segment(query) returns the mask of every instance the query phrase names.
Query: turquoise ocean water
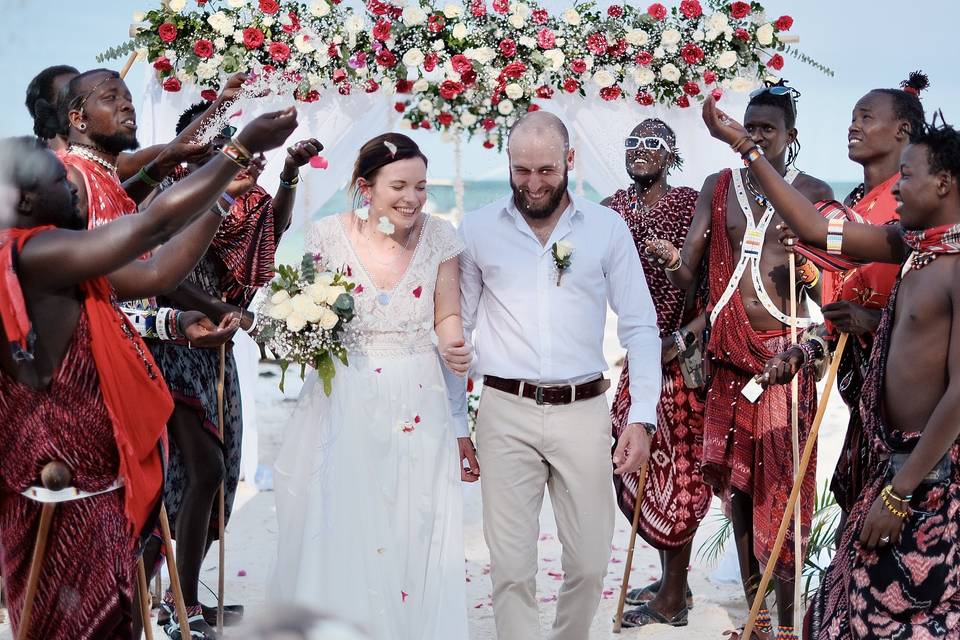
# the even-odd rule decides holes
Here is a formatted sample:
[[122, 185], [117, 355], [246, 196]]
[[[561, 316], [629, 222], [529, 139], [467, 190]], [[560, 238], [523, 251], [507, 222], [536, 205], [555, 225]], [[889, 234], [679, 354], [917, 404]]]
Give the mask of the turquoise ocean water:
[[[473, 211], [509, 194], [510, 188], [508, 181], [498, 180], [496, 181], [466, 181], [464, 187], [464, 202], [466, 212]], [[298, 263], [303, 250], [304, 231], [300, 229], [293, 229], [285, 235], [278, 250], [277, 260], [282, 263]], [[454, 208], [455, 199], [452, 185], [430, 185], [428, 189], [428, 201], [425, 209], [432, 213], [444, 213]], [[350, 205], [346, 191], [341, 190], [313, 215], [314, 219], [348, 210]], [[841, 201], [855, 187], [856, 183], [839, 181], [831, 183], [836, 198]], [[595, 201], [600, 201], [603, 197], [587, 185], [585, 191], [585, 198]]]

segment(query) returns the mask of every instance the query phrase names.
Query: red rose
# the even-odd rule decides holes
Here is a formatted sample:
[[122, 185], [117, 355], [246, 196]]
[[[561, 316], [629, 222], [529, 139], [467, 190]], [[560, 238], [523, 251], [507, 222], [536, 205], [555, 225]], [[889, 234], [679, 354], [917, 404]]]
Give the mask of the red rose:
[[509, 9], [509, 0], [493, 0], [493, 8], [496, 13], [503, 14], [507, 13]]
[[473, 391], [474, 387], [474, 383], [472, 378], [468, 378], [467, 381], [466, 387], [467, 393], [471, 393]]
[[395, 111], [399, 113], [403, 113], [406, 109], [406, 103], [402, 102], [396, 102], [394, 106]]
[[640, 104], [644, 106], [649, 106], [654, 104], [654, 99], [651, 94], [646, 92], [642, 92], [637, 94], [635, 100]]
[[275, 71], [275, 67], [273, 65], [269, 64], [265, 64], [263, 67], [263, 71], [265, 75], [269, 76]]
[[615, 43], [609, 46], [607, 50], [607, 54], [613, 57], [618, 57], [622, 55], [626, 52], [628, 45], [625, 39], [618, 39]]
[[319, 92], [315, 90], [311, 90], [306, 93], [300, 92], [295, 93], [295, 98], [301, 101], [306, 103], [310, 103], [318, 101], [320, 96]]
[[477, 78], [477, 72], [472, 68], [460, 74], [461, 80], [465, 87], [470, 87], [476, 82]]
[[635, 62], [640, 65], [647, 65], [651, 63], [653, 59], [653, 57], [651, 53], [647, 51], [639, 51], [634, 58]]
[[376, 54], [376, 62], [381, 66], [389, 68], [395, 66], [397, 62], [397, 58], [395, 54], [386, 48], [384, 48]]
[[279, 3], [275, 0], [259, 0], [259, 7], [262, 12], [271, 15], [276, 14], [279, 10]]
[[607, 52], [606, 51], [608, 46], [607, 38], [602, 34], [598, 32], [595, 32], [587, 38], [587, 47], [589, 51], [595, 55], [601, 55]]
[[171, 92], [176, 92], [180, 91], [181, 87], [181, 83], [179, 79], [175, 76], [170, 76], [164, 81], [162, 85], [164, 90]]
[[527, 112], [534, 112], [540, 110], [540, 106], [533, 103], [530, 103], [527, 107]]
[[218, 95], [216, 91], [212, 89], [205, 89], [200, 94], [202, 99], [206, 101], [213, 101], [217, 99]]
[[389, 20], [381, 19], [374, 26], [372, 30], [372, 35], [374, 39], [381, 41], [389, 40], [392, 24]]
[[419, 125], [420, 126], [418, 122], [412, 122], [411, 125], [411, 129], [419, 129]]
[[697, 0], [683, 0], [680, 5], [680, 10], [686, 18], [691, 19], [697, 18], [703, 14], [703, 11], [701, 6]]
[[749, 41], [750, 36], [748, 31], [742, 28], [738, 28], [734, 30], [734, 37], [740, 40], [745, 42]]
[[214, 53], [214, 46], [210, 40], [200, 39], [195, 42], [193, 51], [198, 57], [206, 59], [211, 57]]
[[161, 56], [154, 61], [153, 66], [159, 72], [163, 73], [171, 71], [173, 67], [169, 59], [165, 56]]
[[450, 80], [446, 80], [439, 86], [439, 94], [446, 100], [451, 100], [455, 98], [464, 91], [464, 87], [462, 83], [457, 82]]
[[681, 50], [681, 56], [687, 64], [693, 65], [699, 63], [704, 57], [704, 53], [702, 49], [695, 44], [686, 44]]
[[489, 140], [485, 140], [482, 144], [483, 147], [487, 149], [493, 149], [495, 145], [494, 146], [493, 142], [488, 139]]
[[346, 96], [351, 94], [351, 84], [348, 82], [344, 82], [338, 85], [338, 94]]
[[379, 85], [376, 81], [372, 79], [368, 79], [364, 85], [364, 91], [367, 93], [373, 93], [379, 90]]
[[542, 25], [546, 23], [548, 19], [549, 15], [547, 11], [543, 9], [537, 9], [532, 12], [532, 19], [534, 23], [538, 25]]
[[785, 15], [780, 17], [776, 20], [775, 25], [776, 29], [780, 31], [789, 31], [793, 24], [793, 19], [790, 15]]
[[204, 6], [208, 0], [197, 0], [198, 7], [199, 6]]
[[405, 79], [401, 79], [396, 81], [395, 89], [397, 93], [410, 93], [412, 90], [413, 82]]
[[689, 98], [685, 95], [681, 95], [680, 97], [676, 99], [675, 103], [678, 107], [682, 108], [686, 108], [690, 106]]
[[490, 118], [486, 118], [481, 121], [481, 127], [487, 131], [494, 129], [496, 125], [494, 120]]
[[243, 40], [244, 46], [248, 49], [258, 49], [263, 43], [265, 38], [263, 32], [258, 28], [250, 27], [243, 30]]
[[508, 38], [504, 38], [499, 44], [499, 50], [502, 55], [508, 58], [511, 58], [515, 56], [517, 51], [517, 46], [515, 40]]
[[475, 17], [480, 17], [485, 16], [487, 12], [484, 0], [471, 0], [470, 6], [470, 10], [471, 14]]
[[[401, 18], [403, 9], [400, 6], [390, 5], [389, 14], [393, 20], [397, 20]], [[340, 4], [341, 0], [331, 0], [336, 4]]]
[[432, 72], [436, 67], [438, 63], [439, 58], [437, 54], [432, 51], [425, 56], [423, 64], [424, 70], [428, 72]]
[[345, 69], [336, 69], [333, 74], [332, 79], [334, 83], [342, 83], [347, 79], [347, 75]]
[[731, 17], [737, 19], [741, 19], [747, 16], [751, 11], [751, 6], [748, 2], [737, 1], [730, 4]]
[[781, 70], [784, 65], [784, 58], [779, 54], [774, 54], [766, 64], [766, 66], [776, 70]]
[[327, 53], [328, 57], [332, 58], [336, 58], [340, 57], [340, 53], [338, 48], [335, 43], [331, 43], [328, 47]]
[[624, 11], [622, 7], [618, 5], [612, 5], [608, 7], [607, 12], [608, 16], [615, 18], [619, 18], [624, 15]]
[[430, 16], [428, 20], [428, 30], [432, 33], [437, 33], [441, 32], [444, 28], [446, 24], [446, 20], [444, 16], [435, 14]]
[[700, 94], [701, 90], [699, 86], [696, 82], [690, 81], [684, 84], [683, 87], [684, 93], [690, 96], [695, 96]]
[[421, 128], [427, 130], [431, 129], [431, 126], [428, 120], [424, 119], [420, 124]]
[[453, 114], [449, 112], [442, 112], [437, 116], [437, 120], [440, 125], [445, 126], [450, 126], [453, 122]]
[[290, 49], [287, 44], [280, 42], [274, 42], [269, 45], [268, 50], [271, 59], [278, 62], [285, 62], [289, 57], [290, 53]]
[[161, 40], [166, 43], [169, 43], [175, 40], [178, 32], [176, 26], [171, 23], [167, 22], [162, 24], [158, 27], [158, 34]]
[[571, 69], [574, 73], [581, 74], [586, 72], [587, 68], [586, 62], [582, 59], [575, 59], [571, 61], [570, 66]]
[[616, 100], [620, 98], [622, 94], [622, 90], [619, 86], [615, 86], [606, 87], [600, 90], [600, 96], [603, 100], [608, 101], [612, 101]]
[[301, 24], [299, 18], [295, 12], [290, 11], [288, 15], [291, 21], [290, 25], [281, 25], [284, 32], [289, 33], [293, 33], [300, 30]]
[[667, 11], [666, 7], [662, 4], [658, 3], [654, 3], [648, 7], [647, 13], [651, 16], [657, 20], [661, 21], [665, 19], [667, 15]]
[[710, 70], [706, 70], [703, 75], [703, 79], [706, 84], [713, 84], [716, 80], [716, 73]]
[[710, 93], [710, 94], [714, 99], [716, 101], [720, 101], [721, 97], [722, 97], [723, 93], [722, 89], [719, 87], [713, 89]]
[[372, 15], [379, 16], [386, 15], [390, 10], [390, 4], [378, 0], [370, 0], [367, 4], [367, 9]]
[[554, 89], [547, 85], [542, 85], [536, 89], [535, 94], [537, 98], [546, 99], [551, 99], [554, 94]]
[[504, 67], [502, 74], [505, 77], [515, 79], [520, 78], [527, 69], [526, 65], [518, 60], [510, 63]]
[[549, 28], [541, 28], [537, 34], [537, 42], [539, 47], [543, 49], [550, 49], [554, 47], [555, 43], [555, 35]]
[[568, 93], [574, 93], [580, 89], [580, 82], [573, 78], [568, 78], [564, 79], [563, 89]]
[[473, 69], [472, 62], [467, 57], [462, 54], [455, 54], [451, 59], [451, 66], [453, 67], [454, 71], [460, 74]]

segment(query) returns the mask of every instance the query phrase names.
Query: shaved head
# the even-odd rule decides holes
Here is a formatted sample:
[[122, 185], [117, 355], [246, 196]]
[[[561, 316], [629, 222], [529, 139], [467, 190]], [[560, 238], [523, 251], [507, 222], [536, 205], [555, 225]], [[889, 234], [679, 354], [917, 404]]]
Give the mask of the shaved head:
[[511, 130], [507, 148], [510, 165], [511, 185], [516, 206], [527, 218], [538, 219], [549, 218], [563, 208], [566, 200], [568, 183], [568, 171], [573, 167], [574, 151], [570, 149], [568, 131], [560, 119], [552, 114], [540, 111], [527, 113], [515, 123]]
[[536, 111], [525, 114], [511, 128], [508, 140], [508, 153], [514, 145], [522, 141], [525, 143], [532, 140], [536, 140], [542, 143], [549, 141], [558, 141], [562, 146], [564, 154], [569, 148], [569, 133], [563, 122], [554, 114], [542, 111]]

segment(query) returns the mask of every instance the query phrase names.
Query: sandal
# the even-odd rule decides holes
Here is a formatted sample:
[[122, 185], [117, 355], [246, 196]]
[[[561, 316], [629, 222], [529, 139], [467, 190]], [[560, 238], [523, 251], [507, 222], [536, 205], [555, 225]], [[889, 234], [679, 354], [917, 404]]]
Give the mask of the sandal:
[[672, 617], [669, 618], [651, 608], [647, 604], [643, 604], [638, 607], [629, 610], [623, 614], [622, 623], [622, 627], [627, 628], [639, 627], [651, 624], [663, 624], [674, 627], [680, 627], [687, 626], [688, 622], [688, 610], [686, 607], [682, 609]]
[[[661, 584], [660, 579], [644, 587], [635, 589], [628, 591], [625, 600], [625, 604], [632, 606], [637, 606], [645, 604], [654, 598], [658, 592]], [[688, 584], [686, 591], [686, 606], [688, 610], [692, 610], [694, 606], [693, 594]]]
[[[234, 604], [234, 605], [224, 605], [224, 626], [231, 626], [239, 624], [242, 621], [244, 613], [244, 605]], [[174, 604], [165, 601], [161, 604], [156, 623], [162, 627], [170, 623], [174, 609]], [[204, 620], [212, 627], [216, 626], [217, 622], [217, 607], [209, 607], [201, 604]]]
[[[755, 627], [751, 635], [753, 640], [773, 640], [772, 629], [760, 629]], [[723, 635], [728, 637], [728, 640], [746, 640], [743, 638], [744, 626], [742, 626], [735, 630], [728, 630], [723, 632]]]
[[[187, 621], [191, 639], [204, 640], [218, 640], [218, 637], [214, 629], [206, 622], [201, 605], [195, 605], [187, 608], [187, 612], [188, 616]], [[171, 640], [182, 640], [180, 626], [175, 614], [170, 617], [169, 621], [162, 629]]]

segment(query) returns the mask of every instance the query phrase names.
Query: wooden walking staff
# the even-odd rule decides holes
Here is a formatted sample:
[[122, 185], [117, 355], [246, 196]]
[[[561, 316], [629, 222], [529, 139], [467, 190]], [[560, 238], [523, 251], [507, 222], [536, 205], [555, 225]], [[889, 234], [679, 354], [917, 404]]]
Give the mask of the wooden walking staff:
[[818, 407], [816, 416], [806, 441], [797, 476], [791, 491], [770, 556], [760, 581], [742, 637], [746, 640], [750, 640], [758, 614], [763, 602], [765, 593], [784, 542], [795, 506], [798, 502], [803, 477], [810, 460], [836, 377], [838, 368], [849, 336], [845, 333], [840, 335], [827, 378], [824, 394]]
[[[225, 562], [225, 485], [226, 477], [222, 480], [218, 496], [219, 555], [218, 584], [217, 627], [217, 634], [222, 636], [224, 623]], [[225, 345], [220, 345], [219, 369], [217, 387], [219, 434], [221, 443], [223, 443], [225, 431], [224, 424], [224, 395], [225, 373]]]
[[138, 559], [138, 576], [139, 598], [141, 610], [141, 621], [146, 640], [153, 640], [153, 627], [151, 617], [151, 600], [152, 596], [149, 589], [143, 558], [141, 555]]
[[[40, 576], [45, 555], [50, 528], [57, 506], [57, 502], [45, 502], [42, 507], [37, 535], [35, 543], [27, 582], [25, 598], [16, 639], [24, 640], [28, 637], [32, 613]], [[71, 482], [71, 474], [66, 465], [61, 462], [56, 461], [45, 464], [41, 472], [41, 485], [49, 491], [59, 491], [70, 486]]]
[[130, 53], [124, 65], [119, 73], [120, 79], [124, 79], [128, 73], [135, 61], [138, 54], [136, 50]]
[[181, 640], [186, 640], [192, 637], [190, 632], [187, 612], [184, 600], [173, 550], [169, 521], [165, 504], [161, 504], [160, 515], [160, 521], [163, 538], [163, 543], [166, 549], [166, 561], [174, 598], [176, 614], [181, 633]]
[[[793, 625], [795, 632], [800, 629], [802, 618], [800, 601], [801, 597], [802, 559], [801, 522], [801, 503], [798, 499], [795, 504], [793, 516], [794, 522], [794, 588]], [[799, 472], [799, 377], [795, 375], [791, 381], [791, 423], [792, 451], [794, 471], [794, 483], [798, 483], [802, 477]], [[793, 250], [788, 253], [790, 288], [790, 333], [791, 345], [797, 345], [797, 297], [796, 255]]]
[[633, 557], [635, 540], [637, 533], [641, 508], [642, 497], [647, 475], [648, 465], [646, 462], [641, 468], [637, 487], [630, 539], [628, 547], [628, 552], [624, 569], [624, 573], [613, 629], [613, 633], [620, 633], [622, 626], [622, 620], [625, 603], [626, 594], [629, 587], [629, 578]]

